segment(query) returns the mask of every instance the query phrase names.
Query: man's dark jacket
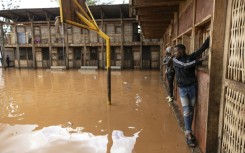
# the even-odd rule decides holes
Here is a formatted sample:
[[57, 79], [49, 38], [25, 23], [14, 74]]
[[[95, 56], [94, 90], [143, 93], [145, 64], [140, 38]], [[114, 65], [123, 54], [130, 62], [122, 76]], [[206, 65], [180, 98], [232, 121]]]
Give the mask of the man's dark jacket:
[[185, 55], [181, 57], [173, 59], [173, 63], [176, 75], [176, 78], [178, 87], [184, 87], [196, 84], [197, 83], [197, 79], [195, 73], [195, 66], [201, 63], [198, 59], [203, 52], [209, 47], [209, 36], [205, 41], [203, 45], [196, 51], [189, 55]]

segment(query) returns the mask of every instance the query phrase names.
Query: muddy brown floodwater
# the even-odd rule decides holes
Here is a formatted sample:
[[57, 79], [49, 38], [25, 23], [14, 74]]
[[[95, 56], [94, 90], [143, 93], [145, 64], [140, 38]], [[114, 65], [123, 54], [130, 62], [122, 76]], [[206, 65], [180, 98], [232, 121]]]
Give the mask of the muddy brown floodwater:
[[4, 70], [0, 69], [0, 152], [3, 153], [102, 153], [189, 153], [190, 151], [185, 142], [184, 135], [179, 128], [173, 113], [166, 100], [166, 92], [162, 86], [158, 71], [112, 71], [112, 106], [107, 106], [107, 78], [106, 71], [87, 71], [71, 70], [63, 71], [16, 69], [8, 69]]

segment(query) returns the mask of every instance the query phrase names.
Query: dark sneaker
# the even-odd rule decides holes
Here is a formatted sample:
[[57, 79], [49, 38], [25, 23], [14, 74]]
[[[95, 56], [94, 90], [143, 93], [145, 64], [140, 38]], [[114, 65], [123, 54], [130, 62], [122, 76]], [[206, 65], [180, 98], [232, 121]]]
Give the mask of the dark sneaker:
[[186, 140], [187, 144], [191, 147], [195, 147], [196, 145], [194, 140], [192, 139], [194, 138], [186, 138]]
[[190, 136], [191, 134], [191, 138], [194, 142], [196, 140], [194, 135], [191, 133]]

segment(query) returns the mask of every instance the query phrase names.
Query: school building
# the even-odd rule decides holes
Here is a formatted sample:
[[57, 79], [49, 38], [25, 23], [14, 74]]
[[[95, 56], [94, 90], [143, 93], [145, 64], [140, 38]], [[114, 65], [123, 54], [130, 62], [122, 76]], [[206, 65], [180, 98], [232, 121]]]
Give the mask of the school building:
[[[200, 47], [205, 39], [210, 35], [210, 47], [203, 55], [208, 55], [209, 59], [196, 69], [196, 74], [198, 78], [198, 95], [193, 125], [194, 133], [197, 139], [201, 152], [206, 153], [245, 153], [245, 0], [239, 0], [139, 0], [130, 0], [129, 4], [112, 5], [90, 6], [91, 11], [99, 27], [109, 35], [111, 39], [111, 62], [112, 68], [125, 69], [159, 69], [165, 81], [165, 68], [161, 66], [161, 61], [165, 54], [165, 48], [166, 44], [175, 45], [181, 43], [185, 45], [188, 55]], [[99, 69], [104, 69], [106, 64], [105, 49], [105, 43], [103, 39], [93, 32], [64, 24], [55, 27], [55, 17], [59, 16], [59, 8], [48, 8], [46, 9], [32, 9], [4, 10], [0, 11], [0, 16], [5, 17], [13, 22], [0, 22], [2, 29], [7, 27], [8, 32], [5, 36], [2, 51], [3, 57], [9, 54], [13, 66], [17, 68], [49, 68], [53, 66], [64, 66], [66, 69], [86, 67], [95, 67]], [[178, 93], [178, 88], [176, 84], [174, 92], [176, 99], [176, 104], [180, 111], [182, 110]]]
[[[73, 68], [78, 69], [82, 67], [94, 67], [100, 69], [104, 69], [106, 64], [105, 49], [105, 41], [95, 32], [65, 24], [55, 25], [55, 18], [59, 16], [59, 8], [43, 8], [39, 9], [24, 9], [4, 10], [0, 11], [0, 16], [12, 21], [1, 23], [1, 27], [9, 31], [5, 34], [3, 54], [10, 54], [11, 65], [17, 68], [48, 68], [60, 66], [69, 69]], [[159, 69], [160, 65], [160, 39], [145, 39], [142, 35], [138, 23], [133, 15], [129, 13], [129, 4], [121, 4], [119, 5], [106, 5], [90, 6], [90, 9], [98, 25], [111, 39], [111, 64], [112, 68], [123, 69]]]

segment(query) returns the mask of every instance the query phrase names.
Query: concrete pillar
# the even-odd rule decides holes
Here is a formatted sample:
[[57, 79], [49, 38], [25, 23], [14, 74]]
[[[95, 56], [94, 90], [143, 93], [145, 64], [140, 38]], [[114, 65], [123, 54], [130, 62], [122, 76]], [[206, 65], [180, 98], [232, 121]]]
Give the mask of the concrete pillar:
[[121, 67], [123, 70], [124, 62], [124, 48], [123, 50], [124, 44], [124, 24], [122, 16], [121, 18], [121, 44], [120, 48], [121, 52]]
[[209, 153], [216, 153], [218, 149], [218, 135], [219, 119], [220, 103], [221, 99], [222, 87], [223, 68], [224, 44], [226, 19], [226, 15], [224, 15], [227, 11], [227, 0], [215, 0], [214, 3], [213, 15], [212, 22], [213, 22], [211, 30], [211, 39], [212, 37], [210, 44], [211, 51], [211, 55], [209, 55], [210, 68], [209, 72], [210, 76], [209, 94], [208, 109], [207, 126], [206, 139], [206, 152]]
[[51, 33], [50, 29], [51, 31], [50, 20], [48, 19], [47, 23], [49, 31], [48, 29], [48, 36], [49, 34], [48, 38], [49, 52], [50, 68], [52, 65], [52, 48], [51, 37]]
[[140, 37], [140, 69], [143, 69], [143, 63], [141, 62], [143, 62], [142, 58], [143, 54], [142, 56], [143, 52], [143, 34], [141, 30]]
[[31, 20], [31, 28], [32, 42], [32, 47], [33, 61], [33, 68], [36, 69], [36, 54], [35, 50], [34, 37], [34, 31], [33, 20]]
[[15, 32], [15, 34], [16, 38], [15, 36], [16, 46], [16, 57], [18, 61], [18, 67], [20, 70], [20, 53], [18, 39], [17, 26], [15, 22], [14, 26]]

